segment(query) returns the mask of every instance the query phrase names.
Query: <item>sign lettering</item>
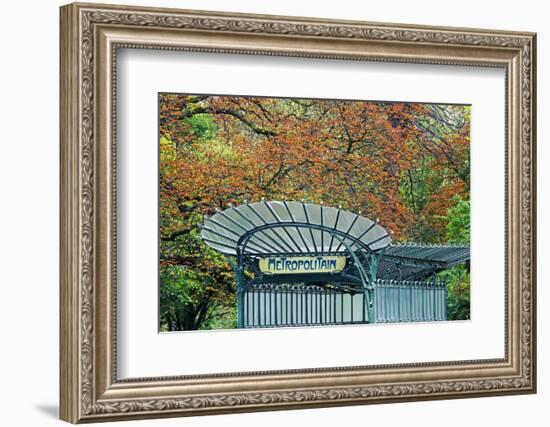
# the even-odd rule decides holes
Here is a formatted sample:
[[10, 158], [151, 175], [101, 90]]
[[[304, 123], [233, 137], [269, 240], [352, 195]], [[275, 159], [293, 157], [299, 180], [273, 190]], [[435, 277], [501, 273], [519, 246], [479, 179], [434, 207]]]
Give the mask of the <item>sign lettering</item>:
[[344, 256], [319, 256], [315, 257], [268, 257], [260, 258], [259, 265], [261, 271], [265, 273], [276, 274], [292, 274], [315, 273], [324, 273], [339, 272], [345, 267], [346, 259]]

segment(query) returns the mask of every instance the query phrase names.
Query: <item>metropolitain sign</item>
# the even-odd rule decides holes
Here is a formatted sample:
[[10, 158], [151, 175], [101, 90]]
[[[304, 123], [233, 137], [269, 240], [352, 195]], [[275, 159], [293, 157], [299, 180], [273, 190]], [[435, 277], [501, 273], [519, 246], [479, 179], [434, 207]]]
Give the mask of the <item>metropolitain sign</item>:
[[264, 257], [259, 259], [259, 267], [261, 272], [272, 274], [293, 274], [316, 273], [326, 273], [339, 272], [345, 267], [346, 261], [346, 256], [315, 256], [293, 257]]

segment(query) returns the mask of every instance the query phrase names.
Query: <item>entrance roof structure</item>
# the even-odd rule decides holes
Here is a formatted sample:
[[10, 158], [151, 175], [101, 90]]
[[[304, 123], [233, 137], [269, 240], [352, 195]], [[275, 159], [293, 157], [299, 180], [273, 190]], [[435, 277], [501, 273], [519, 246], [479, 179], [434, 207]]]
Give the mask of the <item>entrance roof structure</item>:
[[[201, 235], [206, 244], [226, 255], [234, 271], [237, 284], [237, 327], [259, 327], [284, 325], [315, 324], [326, 323], [328, 318], [337, 323], [370, 323], [395, 319], [395, 308], [408, 301], [407, 307], [422, 307], [423, 312], [404, 316], [398, 319], [431, 320], [445, 318], [446, 287], [437, 285], [435, 273], [470, 260], [469, 246], [402, 244], [392, 243], [391, 236], [378, 222], [343, 209], [296, 201], [263, 201], [232, 206], [205, 219]], [[357, 310], [350, 304], [349, 312], [344, 316], [344, 299], [361, 300]], [[293, 304], [300, 294], [304, 310]], [[336, 315], [336, 296], [339, 300], [340, 319]], [[386, 313], [384, 303], [394, 308]], [[435, 305], [424, 304], [424, 296]], [[312, 313], [316, 313], [315, 320], [311, 320]], [[355, 316], [361, 312], [359, 320]], [[303, 285], [291, 287], [298, 283]]]
[[262, 201], [232, 206], [205, 219], [201, 237], [211, 247], [226, 255], [235, 256], [239, 254], [246, 257], [318, 255], [344, 255], [350, 251], [376, 255], [378, 263], [375, 279], [409, 281], [415, 281], [427, 279], [435, 273], [469, 261], [470, 257], [469, 246], [451, 245], [435, 245], [411, 243], [393, 243], [390, 234], [378, 223], [366, 217], [338, 208], [315, 204], [293, 201]]
[[425, 245], [413, 243], [390, 244], [384, 252], [384, 256], [379, 261], [377, 278], [381, 279], [394, 280], [421, 280], [437, 272], [448, 269], [459, 264], [464, 264], [470, 260], [470, 250], [469, 246], [454, 245]]
[[390, 234], [378, 223], [368, 218], [342, 209], [315, 204], [293, 201], [262, 201], [253, 203], [245, 203], [238, 206], [232, 206], [205, 219], [201, 237], [211, 247], [227, 255], [236, 255], [238, 247], [243, 255], [252, 256], [276, 255], [333, 254], [346, 252], [346, 244], [356, 250], [362, 249], [372, 253], [385, 249], [391, 242]]

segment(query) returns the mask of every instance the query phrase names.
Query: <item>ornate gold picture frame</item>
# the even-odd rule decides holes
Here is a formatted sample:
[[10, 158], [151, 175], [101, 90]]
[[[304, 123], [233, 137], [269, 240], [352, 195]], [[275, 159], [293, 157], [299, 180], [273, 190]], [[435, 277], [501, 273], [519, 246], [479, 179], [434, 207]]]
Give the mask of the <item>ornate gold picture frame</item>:
[[[536, 36], [529, 33], [345, 21], [76, 3], [61, 7], [60, 116], [61, 153], [60, 286], [60, 418], [71, 423], [299, 408], [528, 393], [536, 392], [536, 214], [535, 151]], [[116, 71], [117, 51], [123, 48], [292, 57], [399, 63], [503, 68], [505, 75], [505, 159], [504, 266], [504, 358], [334, 367], [178, 376], [121, 379], [117, 374], [117, 264], [116, 153]]]

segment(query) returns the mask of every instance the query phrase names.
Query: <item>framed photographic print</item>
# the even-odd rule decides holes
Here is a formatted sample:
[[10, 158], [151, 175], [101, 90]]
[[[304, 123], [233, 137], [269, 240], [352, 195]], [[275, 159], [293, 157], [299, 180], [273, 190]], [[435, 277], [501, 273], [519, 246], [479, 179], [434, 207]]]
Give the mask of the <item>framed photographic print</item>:
[[526, 33], [88, 4], [73, 4], [61, 7], [61, 418], [72, 423], [95, 421], [527, 393], [536, 392], [535, 277], [535, 34]]

